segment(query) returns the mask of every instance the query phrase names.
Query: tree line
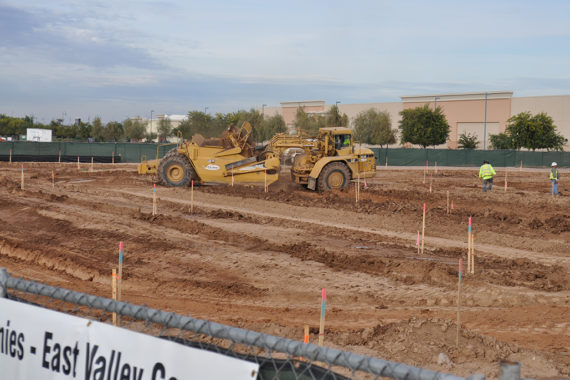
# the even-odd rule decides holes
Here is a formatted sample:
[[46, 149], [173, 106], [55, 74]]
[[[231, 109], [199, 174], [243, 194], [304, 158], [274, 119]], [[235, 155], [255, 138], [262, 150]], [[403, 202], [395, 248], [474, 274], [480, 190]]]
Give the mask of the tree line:
[[63, 119], [56, 119], [47, 124], [37, 122], [30, 116], [19, 118], [0, 114], [0, 136], [17, 138], [21, 135], [26, 135], [27, 128], [51, 129], [54, 140], [69, 141], [124, 142], [149, 142], [154, 140], [165, 141], [172, 137], [180, 135], [187, 139], [198, 132], [205, 137], [218, 137], [232, 124], [241, 125], [245, 120], [252, 124], [252, 140], [263, 141], [271, 138], [274, 134], [288, 131], [281, 115], [266, 117], [256, 110], [252, 109], [248, 111], [242, 110], [226, 114], [218, 113], [213, 116], [199, 111], [190, 111], [185, 119], [177, 127], [173, 127], [171, 121], [167, 119], [153, 121], [152, 130], [152, 136], [149, 130], [149, 121], [138, 118], [126, 119], [121, 122], [113, 121], [103, 123], [100, 117], [96, 117], [90, 122], [79, 122], [65, 125]]
[[[152, 135], [147, 131], [148, 121], [139, 118], [127, 119], [122, 122], [111, 121], [104, 124], [98, 116], [90, 123], [80, 122], [65, 126], [62, 119], [53, 120], [48, 124], [36, 123], [32, 117], [16, 118], [0, 114], [0, 136], [16, 136], [26, 134], [26, 128], [52, 129], [55, 140], [96, 141], [151, 141], [156, 139], [164, 141], [171, 137], [180, 135], [187, 140], [197, 133], [207, 138], [220, 136], [231, 124], [240, 125], [247, 120], [252, 126], [252, 140], [260, 143], [268, 140], [276, 134], [288, 132], [283, 117], [277, 114], [267, 117], [255, 109], [211, 115], [200, 111], [189, 111], [187, 118], [174, 128], [168, 119], [158, 120]], [[406, 109], [400, 112], [401, 118], [397, 129], [393, 128], [389, 112], [370, 109], [359, 113], [353, 121], [355, 138], [362, 143], [381, 146], [395, 144], [399, 130], [400, 144], [420, 145], [424, 148], [444, 144], [449, 139], [450, 127], [440, 106], [432, 109], [427, 103], [420, 107]], [[491, 149], [518, 149], [525, 148], [531, 150], [542, 149], [562, 151], [568, 140], [558, 132], [552, 118], [545, 113], [533, 115], [529, 112], [522, 112], [508, 119], [507, 126], [503, 133], [489, 135]], [[305, 112], [304, 107], [298, 107], [294, 124], [296, 132], [315, 137], [321, 127], [348, 127], [349, 120], [346, 114], [341, 114], [337, 105], [333, 105], [326, 113], [317, 113]], [[477, 149], [480, 145], [477, 135], [463, 134], [458, 137], [458, 148], [463, 149]]]
[[[522, 112], [508, 119], [506, 130], [502, 133], [489, 135], [491, 149], [506, 149], [517, 150], [523, 148], [531, 150], [541, 149], [562, 151], [568, 140], [558, 132], [552, 118], [545, 113], [533, 115], [529, 112]], [[432, 108], [427, 104], [420, 107], [406, 109], [400, 112], [401, 118], [399, 123], [400, 139], [401, 144], [421, 145], [424, 149], [429, 146], [435, 146], [446, 143], [449, 137], [450, 127], [443, 112], [441, 107]], [[396, 129], [392, 129], [389, 114], [371, 109], [361, 113], [355, 118], [354, 127], [356, 137], [363, 143], [379, 145], [388, 145], [396, 142]], [[476, 135], [463, 133], [458, 138], [458, 149], [477, 149], [480, 144]]]

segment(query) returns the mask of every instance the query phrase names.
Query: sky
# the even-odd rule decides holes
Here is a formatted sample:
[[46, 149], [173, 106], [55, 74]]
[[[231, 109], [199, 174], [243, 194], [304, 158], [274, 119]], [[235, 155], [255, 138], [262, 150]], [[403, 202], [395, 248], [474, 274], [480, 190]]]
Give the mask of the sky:
[[19, 117], [28, 115], [43, 123], [59, 118], [70, 124], [77, 117], [87, 122], [98, 116], [104, 121], [121, 121], [129, 117], [163, 114], [185, 114], [193, 109], [213, 114], [278, 105], [282, 101], [324, 100], [328, 104], [344, 104], [400, 101], [400, 96], [481, 91], [514, 91], [514, 96], [567, 95], [570, 91], [570, 1], [482, 0], [477, 1], [449, 0], [416, 1], [412, 0], [328, 1], [149, 0], [0, 0], [0, 114]]

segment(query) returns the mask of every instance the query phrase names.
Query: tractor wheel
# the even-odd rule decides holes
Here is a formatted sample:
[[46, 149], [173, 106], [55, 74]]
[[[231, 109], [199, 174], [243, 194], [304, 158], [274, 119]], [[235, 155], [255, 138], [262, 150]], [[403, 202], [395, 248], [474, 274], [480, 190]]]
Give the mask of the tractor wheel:
[[325, 166], [322, 170], [319, 176], [318, 181], [318, 191], [324, 191], [336, 189], [342, 189], [348, 186], [350, 178], [350, 171], [344, 163], [337, 162], [333, 162]]
[[157, 183], [163, 185], [167, 186], [168, 185], [161, 175], [158, 174], [163, 171], [163, 167], [165, 163], [169, 161], [172, 157], [174, 157], [178, 155], [177, 149], [175, 148], [174, 148], [169, 151], [159, 160], [159, 164], [158, 164], [156, 176], [157, 176]]
[[173, 155], [171, 150], [167, 155], [166, 154], [160, 162], [158, 169], [158, 175], [161, 183], [168, 186], [179, 187], [188, 186], [192, 179], [197, 179], [197, 177], [188, 158], [174, 151]]

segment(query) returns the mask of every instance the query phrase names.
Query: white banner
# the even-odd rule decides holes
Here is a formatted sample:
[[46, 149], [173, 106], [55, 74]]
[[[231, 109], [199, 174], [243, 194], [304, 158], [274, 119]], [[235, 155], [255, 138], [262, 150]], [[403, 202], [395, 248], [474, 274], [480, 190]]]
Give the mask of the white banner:
[[42, 308], [0, 298], [0, 375], [2, 379], [19, 380], [60, 379], [103, 380], [172, 380], [195, 379], [255, 379], [259, 368], [257, 364], [186, 346], [151, 336], [106, 324], [81, 318]]

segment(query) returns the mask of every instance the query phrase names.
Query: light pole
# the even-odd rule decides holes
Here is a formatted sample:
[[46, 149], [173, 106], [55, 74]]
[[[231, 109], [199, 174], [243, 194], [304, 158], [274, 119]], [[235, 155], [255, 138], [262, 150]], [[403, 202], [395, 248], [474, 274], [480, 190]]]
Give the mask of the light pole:
[[437, 108], [437, 100], [441, 98], [437, 97], [434, 97], [434, 112]]
[[154, 111], [152, 109], [150, 112], [150, 140], [152, 143], [152, 119], [153, 121], [152, 116]]
[[484, 121], [484, 139], [483, 143], [484, 147], [484, 150], [486, 150], [486, 133], [487, 125], [486, 127], [487, 121], [487, 102], [488, 94], [489, 93], [485, 92], [485, 102]]

